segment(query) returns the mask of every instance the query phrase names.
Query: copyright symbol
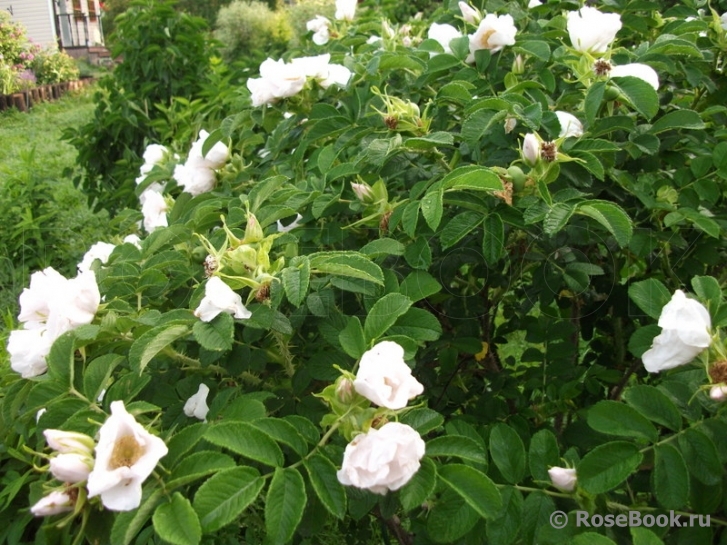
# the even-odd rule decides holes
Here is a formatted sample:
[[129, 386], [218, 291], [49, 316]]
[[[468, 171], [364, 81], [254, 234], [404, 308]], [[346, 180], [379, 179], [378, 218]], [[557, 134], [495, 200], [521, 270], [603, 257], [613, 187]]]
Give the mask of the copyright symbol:
[[558, 529], [562, 529], [567, 525], [568, 521], [568, 517], [566, 513], [562, 511], [556, 511], [551, 514], [550, 519], [550, 523], [553, 528]]

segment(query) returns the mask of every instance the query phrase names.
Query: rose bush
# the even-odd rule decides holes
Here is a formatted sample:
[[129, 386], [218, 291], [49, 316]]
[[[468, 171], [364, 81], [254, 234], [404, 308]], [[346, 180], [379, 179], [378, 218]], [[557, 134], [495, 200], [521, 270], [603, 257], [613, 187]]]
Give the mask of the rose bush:
[[[3, 368], [0, 420], [4, 437], [2, 513], [27, 539], [111, 543], [382, 543], [720, 543], [724, 538], [727, 354], [723, 332], [727, 319], [724, 296], [726, 137], [724, 57], [727, 43], [719, 12], [698, 12], [698, 5], [616, 2], [601, 7], [591, 30], [572, 41], [571, 31], [593, 12], [569, 2], [529, 6], [524, 2], [451, 3], [420, 17], [393, 19], [397, 6], [358, 4], [352, 21], [337, 19], [324, 47], [305, 34], [301, 46], [244, 73], [215, 71], [213, 100], [179, 100], [159, 107], [164, 119], [144, 141], [167, 149], [117, 166], [140, 200], [114, 217], [108, 243], [136, 236], [90, 264], [101, 298], [50, 343], [35, 377]], [[93, 468], [85, 484], [54, 480], [42, 431], [51, 429], [97, 437]], [[660, 518], [673, 510], [695, 524], [671, 528], [578, 527], [575, 510], [603, 516], [634, 510]], [[52, 312], [43, 287], [73, 280], [33, 277], [13, 339], [49, 326]], [[206, 191], [192, 193], [173, 175], [179, 166], [207, 160], [212, 149], [221, 160], [205, 171]], [[647, 65], [658, 77], [658, 86], [642, 73], [613, 74], [614, 66]], [[432, 25], [449, 25], [461, 34], [442, 44]], [[555, 510], [571, 514], [569, 524], [556, 530], [548, 520]], [[209, 134], [189, 152], [203, 129]]]

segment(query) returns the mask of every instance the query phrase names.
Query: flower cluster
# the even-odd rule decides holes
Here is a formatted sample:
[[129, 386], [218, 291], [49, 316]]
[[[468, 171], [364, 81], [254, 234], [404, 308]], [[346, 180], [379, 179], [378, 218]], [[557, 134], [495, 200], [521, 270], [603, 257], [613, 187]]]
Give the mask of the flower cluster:
[[[168, 225], [166, 213], [168, 205], [162, 194], [166, 185], [159, 182], [153, 182], [146, 187], [139, 196], [140, 203], [142, 206], [142, 213], [144, 217], [144, 229], [149, 233], [160, 227], [165, 227]], [[158, 144], [150, 144], [146, 149], [143, 155], [144, 162], [140, 168], [140, 175], [135, 179], [137, 186], [144, 182], [155, 166], [159, 165], [165, 160], [168, 155], [168, 151], [166, 147]]]
[[12, 369], [21, 374], [25, 378], [33, 377], [45, 373], [47, 366], [46, 358], [54, 341], [61, 335], [82, 325], [91, 323], [98, 309], [100, 302], [100, 294], [94, 272], [89, 270], [79, 273], [74, 279], [68, 279], [50, 267], [31, 274], [30, 287], [24, 289], [19, 298], [20, 310], [18, 318], [25, 328], [11, 332], [7, 347]]
[[31, 512], [37, 516], [46, 516], [74, 510], [78, 489], [85, 483], [89, 498], [100, 496], [103, 506], [112, 511], [126, 511], [137, 508], [141, 502], [142, 484], [154, 469], [160, 458], [166, 455], [168, 450], [163, 440], [149, 433], [126, 409], [123, 401], [115, 401], [110, 404], [111, 415], [100, 428], [97, 443], [89, 436], [79, 433], [48, 429], [44, 431], [47, 443], [56, 453], [50, 460], [50, 473], [58, 480], [64, 483], [64, 490], [54, 490], [31, 507]]
[[180, 186], [184, 187], [184, 191], [194, 196], [213, 190], [216, 183], [216, 175], [215, 171], [223, 166], [229, 157], [229, 149], [223, 142], [217, 142], [206, 154], [202, 153], [205, 142], [210, 135], [207, 131], [201, 130], [197, 139], [192, 146], [185, 164], [176, 166], [174, 172], [174, 178]]
[[[341, 469], [337, 473], [338, 479], [342, 484], [365, 489], [378, 494], [397, 490], [407, 483], [420, 467], [420, 461], [425, 452], [425, 444], [419, 434], [410, 426], [396, 422], [388, 422], [377, 429], [372, 425], [367, 432], [356, 435], [346, 447]], [[411, 399], [423, 393], [423, 386], [412, 375], [411, 370], [404, 360], [404, 349], [393, 341], [382, 341], [361, 356], [358, 371], [353, 381], [344, 376], [336, 387], [336, 395], [355, 404], [351, 388], [358, 394], [378, 406], [393, 411], [403, 409]]]
[[269, 58], [260, 65], [260, 78], [249, 78], [246, 85], [251, 93], [252, 105], [256, 107], [272, 104], [283, 98], [291, 97], [299, 93], [305, 86], [309, 79], [316, 81], [322, 88], [326, 89], [333, 84], [342, 87], [347, 85], [352, 75], [351, 71], [342, 65], [330, 63], [330, 53], [318, 56], [297, 58], [288, 63], [281, 59], [275, 61]]

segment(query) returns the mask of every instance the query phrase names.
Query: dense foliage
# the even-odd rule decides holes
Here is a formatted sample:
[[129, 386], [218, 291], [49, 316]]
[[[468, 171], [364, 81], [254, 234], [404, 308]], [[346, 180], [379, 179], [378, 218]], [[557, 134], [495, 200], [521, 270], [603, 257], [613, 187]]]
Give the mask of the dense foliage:
[[[519, 543], [726, 543], [727, 381], [725, 262], [726, 105], [727, 18], [700, 0], [676, 4], [615, 0], [597, 10], [572, 2], [483, 1], [474, 6], [452, 2], [427, 15], [398, 21], [370, 4], [338, 0], [334, 16], [312, 23], [302, 45], [245, 77], [216, 65], [200, 100], [159, 99], [157, 122], [134, 126], [134, 137], [108, 132], [109, 158], [121, 146], [133, 151], [102, 179], [113, 188], [136, 186], [134, 207], [117, 214], [112, 244], [94, 245], [73, 279], [48, 270], [34, 274], [21, 302], [20, 324], [8, 344], [12, 369], [2, 371], [3, 511], [18, 542], [175, 543]], [[145, 2], [133, 16], [145, 39], [161, 31], [154, 19], [168, 4]], [[146, 65], [119, 74], [119, 93], [130, 90]], [[100, 105], [98, 125], [124, 126], [118, 110], [110, 119]], [[99, 179], [89, 190], [101, 203], [110, 199]], [[614, 522], [636, 518], [651, 522], [640, 528]]]

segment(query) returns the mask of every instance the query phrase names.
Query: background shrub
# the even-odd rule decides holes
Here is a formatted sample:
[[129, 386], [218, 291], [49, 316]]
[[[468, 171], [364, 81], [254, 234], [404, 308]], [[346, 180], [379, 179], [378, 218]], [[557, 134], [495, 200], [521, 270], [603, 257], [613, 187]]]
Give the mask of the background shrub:
[[280, 57], [293, 33], [285, 13], [278, 11], [273, 11], [265, 2], [240, 0], [220, 9], [217, 19], [215, 37], [221, 42], [223, 58], [229, 62], [240, 61], [250, 66], [256, 65], [267, 57]]
[[59, 51], [52, 49], [47, 49], [36, 53], [32, 66], [38, 84], [51, 84], [75, 80], [79, 77], [80, 71], [74, 59], [64, 52]]

